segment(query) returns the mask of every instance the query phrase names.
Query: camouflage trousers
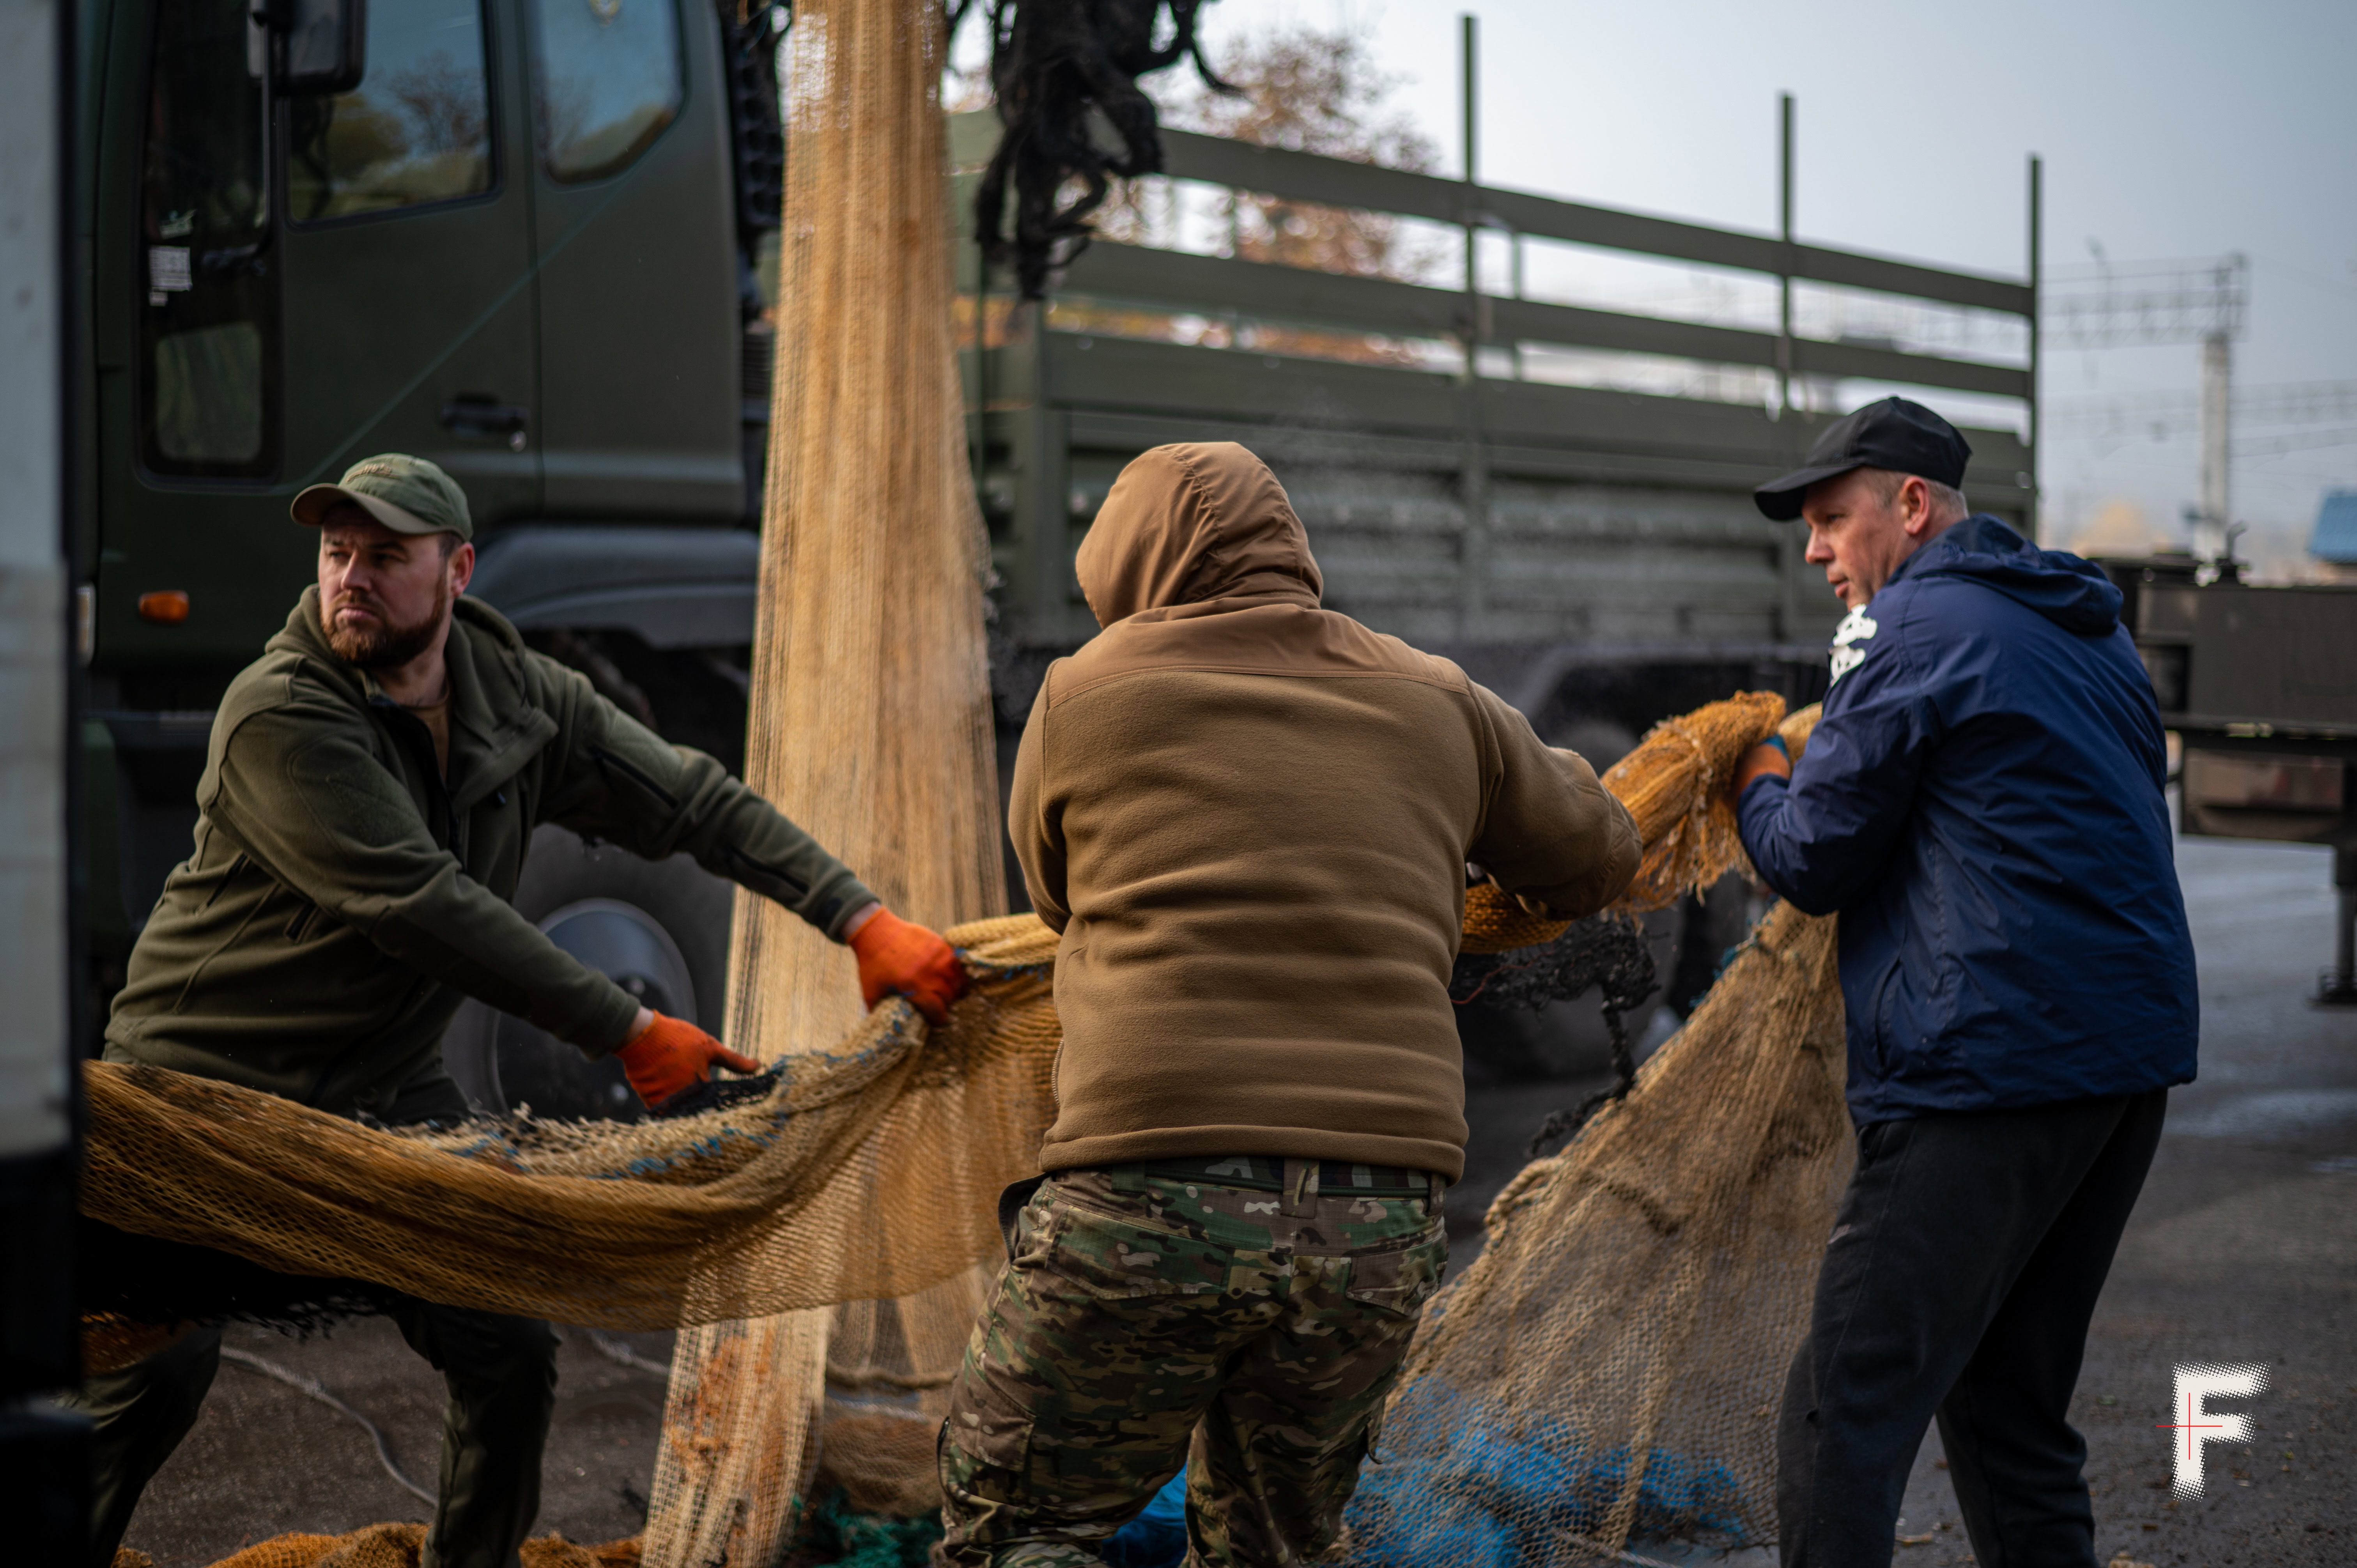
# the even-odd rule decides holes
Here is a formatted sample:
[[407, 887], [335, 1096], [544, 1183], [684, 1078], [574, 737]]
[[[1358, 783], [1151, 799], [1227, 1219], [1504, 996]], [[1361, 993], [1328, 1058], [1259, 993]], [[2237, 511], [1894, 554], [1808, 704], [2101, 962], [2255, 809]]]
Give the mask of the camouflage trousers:
[[1289, 1564], [1312, 1559], [1333, 1541], [1425, 1302], [1439, 1283], [1448, 1256], [1437, 1184], [1417, 1172], [1260, 1158], [1180, 1161], [1058, 1173], [1023, 1208], [1011, 1241], [1011, 1262], [975, 1330], [953, 1387], [939, 1451], [946, 1533], [935, 1561], [960, 1568], [1096, 1568], [1101, 1546], [1184, 1466], [1188, 1472], [1189, 1564]]

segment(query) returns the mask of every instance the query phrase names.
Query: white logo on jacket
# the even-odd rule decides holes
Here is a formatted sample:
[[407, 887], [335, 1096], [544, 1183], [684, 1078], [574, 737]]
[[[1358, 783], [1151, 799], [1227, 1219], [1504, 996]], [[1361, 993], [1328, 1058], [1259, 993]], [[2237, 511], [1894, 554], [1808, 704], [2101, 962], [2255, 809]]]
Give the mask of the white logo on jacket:
[[1839, 624], [1834, 633], [1831, 660], [1831, 682], [1837, 682], [1845, 674], [1860, 664], [1866, 656], [1866, 648], [1857, 645], [1874, 638], [1878, 630], [1878, 623], [1866, 614], [1863, 608], [1851, 610]]

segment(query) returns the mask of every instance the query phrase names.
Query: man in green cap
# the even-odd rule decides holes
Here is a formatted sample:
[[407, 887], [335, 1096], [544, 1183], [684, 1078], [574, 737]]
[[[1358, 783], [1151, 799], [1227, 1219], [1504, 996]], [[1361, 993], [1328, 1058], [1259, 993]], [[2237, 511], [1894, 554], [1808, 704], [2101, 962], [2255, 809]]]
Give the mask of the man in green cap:
[[[651, 1107], [707, 1077], [712, 1065], [758, 1069], [689, 1023], [650, 1012], [613, 981], [566, 954], [510, 905], [534, 827], [550, 821], [655, 859], [679, 853], [788, 907], [856, 952], [866, 1001], [902, 993], [937, 1022], [965, 983], [961, 965], [939, 935], [891, 915], [851, 871], [707, 756], [667, 744], [595, 693], [584, 676], [529, 649], [501, 616], [464, 595], [476, 558], [464, 492], [433, 462], [385, 454], [294, 499], [293, 518], [319, 531], [317, 577], [259, 660], [233, 680], [215, 716], [191, 856], [174, 870], [135, 947], [106, 1031], [108, 1060], [152, 1064], [275, 1093], [331, 1112], [396, 1123], [462, 1120], [469, 1111], [439, 1056], [440, 1036], [466, 995], [528, 1020], [595, 1057], [618, 1055], [636, 1092]], [[445, 1374], [449, 1392], [437, 1511], [424, 1551], [424, 1568], [511, 1568], [538, 1507], [540, 1462], [554, 1400], [555, 1339], [545, 1323], [402, 1297], [391, 1314], [406, 1340]], [[143, 1488], [192, 1425], [220, 1361], [219, 1328], [201, 1326], [133, 1369], [87, 1380], [77, 1402], [95, 1418], [92, 1564], [110, 1564]]]

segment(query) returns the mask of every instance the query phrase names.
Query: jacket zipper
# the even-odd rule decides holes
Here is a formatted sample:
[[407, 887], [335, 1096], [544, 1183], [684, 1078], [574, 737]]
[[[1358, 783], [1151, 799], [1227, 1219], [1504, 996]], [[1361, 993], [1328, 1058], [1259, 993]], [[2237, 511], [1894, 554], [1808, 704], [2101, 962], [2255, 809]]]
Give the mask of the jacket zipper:
[[637, 767], [602, 746], [593, 745], [588, 749], [589, 757], [602, 768], [620, 772], [652, 795], [667, 808], [676, 810], [679, 803], [677, 798]]

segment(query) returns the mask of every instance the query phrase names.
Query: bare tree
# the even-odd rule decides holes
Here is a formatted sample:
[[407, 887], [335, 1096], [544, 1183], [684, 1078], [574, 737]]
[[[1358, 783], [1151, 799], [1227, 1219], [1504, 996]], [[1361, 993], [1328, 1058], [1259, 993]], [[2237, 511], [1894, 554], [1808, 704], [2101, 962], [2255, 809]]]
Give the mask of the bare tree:
[[[1176, 79], [1144, 80], [1164, 126], [1417, 172], [1430, 172], [1439, 162], [1437, 145], [1393, 99], [1402, 79], [1377, 67], [1367, 43], [1347, 31], [1281, 25], [1233, 39], [1214, 62], [1218, 76], [1237, 90], [1231, 93]], [[1258, 192], [1227, 192], [1216, 203], [1213, 219], [1226, 231], [1226, 250], [1238, 259], [1356, 275], [1427, 282], [1445, 271], [1456, 254], [1449, 238], [1387, 215], [1287, 200]], [[1053, 301], [1053, 318], [1062, 329], [1255, 349], [1371, 363], [1422, 363], [1428, 356], [1418, 345], [1361, 333], [1266, 323], [1237, 324], [1064, 295]], [[1167, 178], [1114, 180], [1108, 199], [1093, 214], [1092, 228], [1108, 242], [1159, 247], [1177, 242], [1178, 198]], [[975, 69], [946, 76], [943, 102], [952, 113], [989, 103], [987, 73]], [[987, 337], [998, 342], [1010, 324], [994, 317]], [[974, 332], [970, 303], [961, 331]]]
[[[1419, 172], [1429, 172], [1438, 162], [1437, 145], [1392, 98], [1402, 79], [1377, 67], [1364, 40], [1346, 31], [1281, 26], [1233, 40], [1216, 61], [1220, 75], [1240, 91], [1232, 96], [1198, 87], [1167, 105], [1168, 123], [1226, 138]], [[1360, 275], [1422, 279], [1446, 263], [1447, 246], [1411, 231], [1394, 217], [1232, 192], [1220, 205], [1238, 258]], [[1132, 190], [1125, 212], [1143, 213]]]

